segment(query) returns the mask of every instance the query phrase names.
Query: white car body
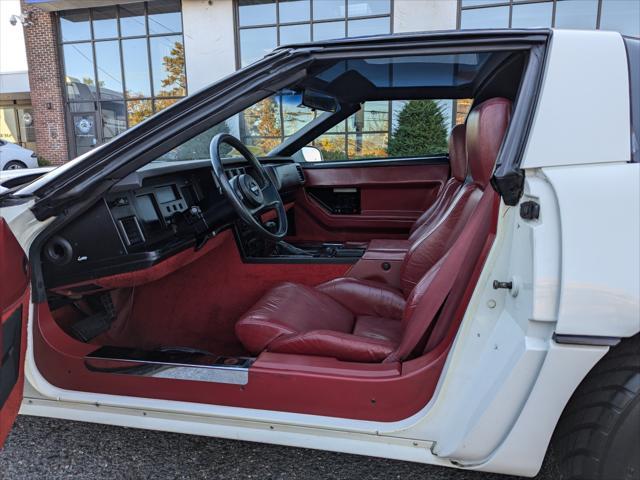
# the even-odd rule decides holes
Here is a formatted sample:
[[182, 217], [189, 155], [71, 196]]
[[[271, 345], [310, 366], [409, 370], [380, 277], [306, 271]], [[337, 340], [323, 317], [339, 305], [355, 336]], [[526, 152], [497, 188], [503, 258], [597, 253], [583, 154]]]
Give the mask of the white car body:
[[[538, 472], [557, 422], [574, 390], [609, 349], [607, 343], [564, 342], [560, 336], [628, 338], [640, 332], [640, 163], [630, 163], [630, 93], [626, 51], [621, 35], [611, 32], [557, 31], [553, 32], [539, 97], [522, 162], [526, 180], [525, 192], [519, 203], [534, 201], [540, 205], [540, 218], [531, 221], [519, 217], [519, 207], [501, 205], [497, 234], [432, 400], [418, 413], [401, 421], [387, 423], [63, 390], [49, 383], [35, 367], [33, 344], [33, 304], [29, 322], [26, 371], [27, 380], [21, 413], [134, 427], [305, 447], [532, 477]], [[3, 209], [2, 214], [25, 252], [48, 223], [36, 220], [26, 204]], [[496, 279], [513, 279], [514, 290], [495, 290], [491, 283]]]
[[38, 168], [38, 161], [37, 157], [33, 151], [16, 144], [4, 140], [0, 140], [0, 171], [5, 170], [25, 168]]

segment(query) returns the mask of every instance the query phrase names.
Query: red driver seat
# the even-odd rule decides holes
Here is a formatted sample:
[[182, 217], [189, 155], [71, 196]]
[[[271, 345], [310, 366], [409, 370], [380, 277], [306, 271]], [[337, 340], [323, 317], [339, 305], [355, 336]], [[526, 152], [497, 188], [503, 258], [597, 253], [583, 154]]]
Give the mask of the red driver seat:
[[292, 283], [281, 284], [268, 292], [235, 324], [236, 335], [248, 351], [255, 355], [265, 351], [325, 356], [347, 361], [372, 362], [404, 360], [419, 348], [433, 344], [427, 337], [427, 332], [442, 331], [443, 316], [452, 314], [451, 301], [457, 301], [484, 244], [495, 205], [496, 195], [489, 185], [497, 155], [510, 119], [511, 102], [503, 98], [495, 98], [486, 101], [474, 108], [469, 115], [466, 128], [467, 156], [472, 182], [461, 185], [445, 212], [422, 228], [403, 261], [400, 290], [381, 283], [345, 277], [329, 281], [314, 288]]

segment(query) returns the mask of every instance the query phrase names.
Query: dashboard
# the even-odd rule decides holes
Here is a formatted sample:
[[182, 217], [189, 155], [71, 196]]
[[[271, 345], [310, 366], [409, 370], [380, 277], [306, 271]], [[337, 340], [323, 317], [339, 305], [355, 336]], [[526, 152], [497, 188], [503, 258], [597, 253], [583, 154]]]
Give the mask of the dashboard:
[[[147, 268], [187, 248], [197, 246], [209, 234], [229, 227], [238, 218], [230, 204], [216, 186], [209, 160], [152, 163], [131, 174], [118, 183], [90, 209], [61, 228], [43, 247], [43, 271], [45, 283], [48, 288], [77, 283], [118, 273]], [[300, 166], [288, 158], [269, 158], [269, 163], [264, 165], [268, 175], [277, 187], [284, 201], [294, 198], [295, 192], [304, 182], [304, 174]], [[225, 164], [225, 172], [230, 178], [241, 173], [252, 174], [252, 167], [243, 162]]]

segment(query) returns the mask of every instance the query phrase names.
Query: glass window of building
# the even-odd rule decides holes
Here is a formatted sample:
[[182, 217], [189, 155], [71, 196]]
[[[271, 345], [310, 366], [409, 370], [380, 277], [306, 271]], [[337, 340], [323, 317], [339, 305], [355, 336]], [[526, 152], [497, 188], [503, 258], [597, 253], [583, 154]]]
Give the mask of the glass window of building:
[[261, 58], [279, 45], [329, 39], [391, 33], [391, 0], [238, 0], [239, 64], [243, 67]]
[[463, 29], [492, 28], [519, 28], [550, 27], [572, 29], [597, 29], [618, 31], [623, 34], [637, 37], [640, 36], [640, 1], [636, 0], [458, 0], [460, 5], [459, 26]]
[[35, 151], [36, 147], [35, 138], [35, 133], [32, 108], [28, 100], [13, 100], [9, 101], [0, 101], [0, 140], [10, 142]]
[[[388, 34], [392, 32], [391, 7], [391, 0], [238, 0], [237, 6], [238, 30], [238, 58], [241, 68], [261, 58], [279, 45], [301, 43], [367, 35]], [[296, 129], [302, 118], [307, 119], [311, 113], [300, 110], [292, 103], [290, 98], [285, 95], [271, 103], [279, 123], [269, 129], [258, 127], [245, 117], [250, 113], [244, 112], [239, 118], [242, 138], [245, 143], [255, 146], [261, 153], [266, 153], [266, 147], [272, 144], [278, 139], [276, 144]], [[371, 141], [380, 141], [376, 132], [367, 132]], [[346, 152], [347, 136], [342, 139], [342, 151]], [[388, 125], [389, 108], [385, 114]], [[331, 136], [328, 141], [338, 141]]]
[[130, 3], [122, 5], [59, 12], [60, 41], [72, 151], [79, 155], [114, 137], [176, 101], [187, 94], [184, 46], [180, 0], [155, 0], [151, 2]]

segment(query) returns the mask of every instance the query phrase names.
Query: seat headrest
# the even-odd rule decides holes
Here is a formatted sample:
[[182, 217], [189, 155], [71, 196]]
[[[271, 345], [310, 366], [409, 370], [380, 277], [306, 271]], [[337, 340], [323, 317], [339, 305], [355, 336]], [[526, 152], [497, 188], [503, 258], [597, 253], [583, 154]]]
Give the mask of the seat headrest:
[[459, 124], [452, 129], [449, 141], [449, 159], [451, 170], [451, 176], [461, 182], [465, 180], [467, 173], [466, 137], [465, 139], [466, 129], [464, 124]]
[[472, 177], [475, 183], [483, 187], [487, 185], [492, 175], [497, 157], [510, 120], [512, 102], [505, 98], [493, 98], [485, 101], [473, 108], [469, 114], [466, 124], [466, 146], [468, 166]]

